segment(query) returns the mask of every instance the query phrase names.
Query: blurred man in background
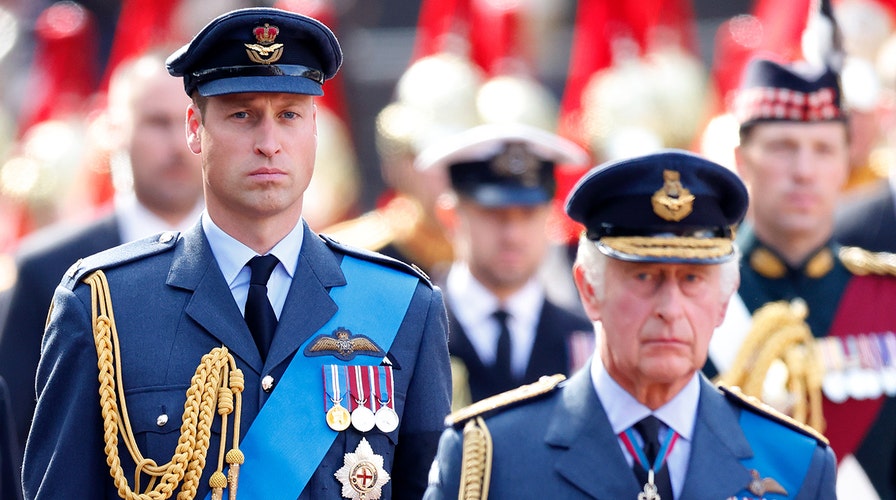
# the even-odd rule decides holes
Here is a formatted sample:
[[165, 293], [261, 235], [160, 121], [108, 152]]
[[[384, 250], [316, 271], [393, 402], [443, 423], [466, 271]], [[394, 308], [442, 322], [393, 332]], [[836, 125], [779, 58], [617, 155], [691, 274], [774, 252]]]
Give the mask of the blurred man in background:
[[592, 327], [586, 318], [560, 307], [546, 297], [545, 284], [539, 275], [550, 245], [547, 224], [555, 188], [554, 169], [557, 164], [582, 165], [589, 161], [586, 153], [572, 142], [534, 127], [511, 123], [482, 125], [443, 139], [421, 153], [416, 166], [424, 171], [441, 170], [449, 177], [451, 191], [439, 205], [441, 217], [453, 243], [455, 261], [443, 279], [450, 320], [449, 352], [452, 356], [455, 399], [452, 406], [458, 407], [536, 380], [541, 376], [575, 371], [593, 351]]
[[152, 51], [120, 65], [110, 84], [107, 108], [98, 121], [109, 141], [110, 162], [116, 188], [114, 211], [85, 226], [77, 227], [61, 223], [31, 235], [22, 242], [16, 256], [17, 274], [14, 286], [0, 296], [0, 374], [9, 384], [18, 445], [17, 469], [20, 462], [35, 405], [34, 377], [39, 357], [42, 334], [53, 292], [66, 269], [78, 259], [111, 247], [165, 230], [183, 230], [196, 222], [203, 207], [201, 171], [198, 158], [191, 154], [184, 141], [185, 110], [189, 103], [179, 80], [170, 76], [163, 65], [167, 51]]

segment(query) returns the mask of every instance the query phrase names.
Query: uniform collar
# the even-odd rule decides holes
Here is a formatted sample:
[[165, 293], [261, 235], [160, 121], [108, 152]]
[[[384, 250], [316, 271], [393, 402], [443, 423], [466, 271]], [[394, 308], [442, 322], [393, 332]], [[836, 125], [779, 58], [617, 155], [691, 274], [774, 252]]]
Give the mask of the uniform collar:
[[751, 269], [763, 277], [770, 279], [780, 279], [786, 276], [805, 276], [812, 279], [818, 279], [824, 277], [833, 270], [835, 262], [834, 243], [830, 240], [807, 257], [799, 266], [793, 267], [788, 264], [776, 250], [764, 245], [750, 229], [745, 235], [741, 246]]
[[603, 406], [613, 429], [614, 434], [618, 435], [651, 413], [686, 440], [692, 440], [700, 393], [699, 376], [697, 372], [682, 390], [663, 406], [653, 411], [639, 402], [619, 385], [607, 372], [599, 356], [594, 358], [591, 368], [592, 383]]

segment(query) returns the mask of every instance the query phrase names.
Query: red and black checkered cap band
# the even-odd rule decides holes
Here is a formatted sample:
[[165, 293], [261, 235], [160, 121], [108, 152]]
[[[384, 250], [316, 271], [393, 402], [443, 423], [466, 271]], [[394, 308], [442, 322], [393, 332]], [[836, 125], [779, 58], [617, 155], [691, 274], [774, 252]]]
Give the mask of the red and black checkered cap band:
[[816, 121], [838, 120], [843, 118], [843, 113], [837, 102], [836, 92], [830, 88], [823, 88], [809, 93], [780, 88], [761, 87], [741, 90], [736, 97], [734, 111], [738, 122], [742, 124], [758, 120], [777, 120], [811, 122]]

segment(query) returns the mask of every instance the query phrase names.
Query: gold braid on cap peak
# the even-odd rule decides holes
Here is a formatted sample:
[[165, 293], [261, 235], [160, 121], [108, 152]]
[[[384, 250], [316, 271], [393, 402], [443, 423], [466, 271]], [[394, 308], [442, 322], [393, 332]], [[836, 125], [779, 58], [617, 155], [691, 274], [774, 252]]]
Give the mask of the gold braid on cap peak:
[[[216, 471], [210, 478], [213, 500], [222, 500], [223, 488], [229, 487], [230, 498], [235, 500], [240, 465], [244, 458], [239, 448], [241, 396], [244, 386], [242, 371], [236, 367], [235, 360], [225, 347], [216, 348], [202, 357], [188, 389], [178, 443], [171, 461], [159, 467], [152, 459], [143, 457], [138, 448], [128, 415], [121, 375], [120, 348], [108, 283], [103, 272], [99, 270], [83, 279], [91, 288], [94, 338], [98, 357], [100, 397], [107, 462], [120, 498], [132, 500], [157, 500], [170, 498], [179, 483], [183, 482], [177, 500], [190, 500], [195, 497], [205, 464], [215, 409], [222, 416], [221, 443]], [[136, 465], [134, 490], [129, 485], [118, 455], [118, 440], [120, 434]], [[234, 412], [233, 435], [233, 448], [226, 452], [226, 459], [230, 466], [228, 478], [222, 473], [229, 414]], [[150, 478], [145, 490], [141, 493], [141, 477], [143, 473]]]
[[668, 237], [670, 238], [646, 236], [606, 236], [600, 238], [600, 242], [613, 249], [626, 254], [650, 257], [671, 257], [701, 259], [716, 258], [727, 256], [733, 252], [732, 240], [727, 238]]
[[808, 310], [804, 302], [777, 301], [766, 304], [754, 312], [752, 326], [739, 350], [731, 368], [719, 377], [716, 382], [724, 385], [738, 387], [744, 394], [761, 399], [768, 399], [764, 393], [764, 386], [770, 371], [776, 365], [786, 367], [785, 399], [787, 408], [776, 408], [801, 424], [806, 424], [819, 432], [824, 432], [825, 423], [822, 411], [822, 394], [821, 389], [823, 365], [819, 359], [820, 353], [815, 340], [805, 320]]

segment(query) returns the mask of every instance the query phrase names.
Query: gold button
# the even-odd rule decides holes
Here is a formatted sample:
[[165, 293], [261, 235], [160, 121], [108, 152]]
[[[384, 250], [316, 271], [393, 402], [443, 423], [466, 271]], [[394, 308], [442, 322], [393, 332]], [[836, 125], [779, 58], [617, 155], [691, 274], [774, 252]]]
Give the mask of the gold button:
[[266, 392], [271, 392], [274, 386], [274, 379], [271, 375], [267, 375], [261, 380], [262, 389]]

